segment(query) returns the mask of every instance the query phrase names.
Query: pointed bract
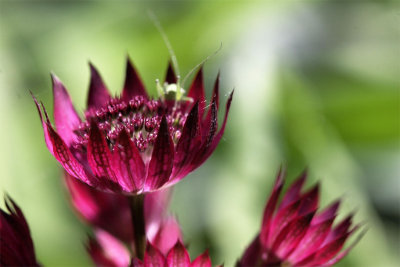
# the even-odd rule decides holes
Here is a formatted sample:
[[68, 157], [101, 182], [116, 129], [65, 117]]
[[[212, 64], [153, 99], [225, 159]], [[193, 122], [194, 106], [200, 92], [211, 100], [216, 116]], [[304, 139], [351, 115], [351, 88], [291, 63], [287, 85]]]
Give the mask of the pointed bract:
[[57, 131], [67, 145], [68, 147], [76, 140], [76, 136], [73, 131], [81, 122], [81, 121], [72, 103], [69, 95], [67, 91], [62, 83], [59, 78], [52, 74], [53, 90], [54, 112], [54, 119]]
[[131, 61], [128, 56], [127, 61], [125, 82], [122, 94], [122, 98], [127, 101], [128, 101], [136, 96], [141, 96], [145, 98], [145, 99], [149, 99], [144, 86]]
[[8, 213], [0, 208], [0, 266], [40, 266], [36, 259], [33, 242], [30, 233], [28, 224], [21, 210], [15, 202], [9, 197], [5, 195], [5, 205]]
[[91, 78], [89, 87], [88, 100], [87, 104], [89, 109], [94, 108], [100, 108], [104, 107], [111, 98], [109, 92], [96, 68], [90, 63], [89, 63], [91, 75]]
[[133, 195], [156, 191], [173, 185], [202, 164], [210, 157], [220, 141], [225, 129], [232, 99], [232, 92], [226, 104], [225, 116], [220, 130], [218, 125], [219, 87], [218, 77], [214, 87], [210, 106], [206, 111], [204, 94], [203, 73], [200, 69], [189, 90], [189, 95], [185, 96], [175, 92], [177, 79], [170, 62], [165, 81], [161, 86], [159, 99], [149, 99], [144, 87], [131, 62], [128, 57], [125, 83], [121, 97], [112, 98], [96, 68], [90, 63], [91, 75], [88, 102], [88, 109], [84, 112], [86, 121], [81, 121], [74, 109], [67, 91], [58, 79], [53, 75], [55, 107], [55, 119], [58, 132], [54, 130], [44, 108], [33, 96], [43, 128], [47, 147], [70, 175], [102, 191], [128, 194]]
[[149, 165], [148, 174], [145, 183], [145, 187], [146, 191], [152, 191], [157, 189], [164, 185], [168, 180], [172, 171], [174, 156], [174, 147], [173, 142], [169, 133], [168, 126], [166, 119], [163, 116], [159, 129], [157, 138], [155, 142], [153, 150], [151, 159]]
[[281, 170], [278, 175], [265, 209], [260, 233], [246, 250], [240, 260], [238, 261], [237, 266], [277, 266], [286, 265], [299, 267], [302, 266], [330, 266], [337, 262], [345, 256], [354, 245], [353, 243], [348, 249], [342, 250], [343, 246], [350, 235], [357, 231], [359, 224], [351, 228], [353, 215], [348, 216], [334, 227], [332, 227], [340, 201], [336, 201], [321, 212], [317, 213], [319, 198], [319, 183], [304, 193], [302, 189], [306, 179], [306, 171], [291, 185], [278, 206], [278, 202], [284, 181], [284, 176]]

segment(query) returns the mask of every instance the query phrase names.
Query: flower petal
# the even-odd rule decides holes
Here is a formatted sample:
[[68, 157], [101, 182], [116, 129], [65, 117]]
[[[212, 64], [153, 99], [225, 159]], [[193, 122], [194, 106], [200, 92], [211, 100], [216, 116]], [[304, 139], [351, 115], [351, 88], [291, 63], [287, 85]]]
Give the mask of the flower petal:
[[135, 144], [131, 141], [130, 137], [126, 131], [122, 130], [117, 139], [117, 141], [114, 147], [113, 153], [115, 169], [115, 172], [117, 176], [118, 182], [125, 191], [129, 192], [133, 192], [142, 189], [145, 177], [145, 166], [141, 156]]
[[90, 63], [89, 63], [91, 74], [91, 79], [89, 87], [88, 102], [87, 104], [89, 109], [94, 108], [98, 109], [106, 105], [107, 103], [111, 98], [109, 92], [96, 68]]
[[189, 267], [190, 265], [190, 257], [186, 249], [180, 241], [177, 241], [175, 245], [169, 252], [167, 256], [167, 266], [170, 267]]
[[124, 246], [121, 242], [108, 233], [104, 231], [100, 230], [95, 230], [96, 239], [90, 239], [89, 241], [88, 248], [87, 248], [90, 255], [97, 266], [107, 266], [124, 267], [129, 266], [130, 262], [130, 255], [128, 250]]
[[211, 267], [212, 265], [211, 258], [210, 260], [209, 254], [207, 249], [205, 252], [200, 255], [192, 262], [191, 267]]
[[291, 203], [300, 199], [300, 194], [307, 177], [307, 171], [304, 171], [300, 176], [300, 177], [296, 179], [286, 192], [284, 197], [279, 206], [278, 212], [284, 208]]
[[147, 267], [160, 267], [167, 266], [165, 257], [163, 256], [161, 252], [150, 243], [148, 241], [146, 248], [146, 252], [144, 256], [144, 266]]
[[240, 260], [237, 264], [238, 267], [255, 266], [256, 266], [262, 255], [262, 249], [259, 238], [258, 234], [256, 237], [246, 249], [243, 255]]
[[177, 83], [177, 78], [174, 71], [171, 60], [170, 60], [168, 64], [167, 70], [165, 78], [165, 82], [169, 84], [173, 84]]
[[302, 199], [301, 204], [299, 208], [298, 214], [301, 216], [302, 215], [307, 214], [311, 212], [316, 210], [318, 208], [319, 196], [319, 183], [317, 183], [314, 187], [304, 194], [301, 198]]
[[61, 81], [52, 73], [53, 90], [54, 112], [54, 118], [57, 131], [68, 147], [76, 140], [76, 136], [74, 131], [82, 121], [75, 110], [68, 93]]
[[274, 211], [278, 201], [279, 196], [283, 187], [284, 177], [284, 170], [280, 169], [278, 174], [271, 194], [269, 198], [266, 206], [264, 212], [261, 231], [260, 236], [260, 240], [261, 244], [265, 247], [267, 247], [268, 243], [268, 239], [270, 232], [271, 223], [273, 218]]
[[[213, 152], [216, 148], [220, 141], [223, 135], [226, 125], [230, 108], [232, 100], [233, 95], [233, 91], [232, 91], [226, 104], [226, 109], [223, 123], [219, 131], [218, 132], [212, 140], [211, 144], [207, 146], [208, 145], [206, 145], [206, 149], [203, 154], [199, 154], [201, 155], [200, 161], [199, 159], [196, 163], [197, 165], [192, 166], [195, 168], [204, 162]], [[209, 142], [207, 140], [206, 144]]]
[[192, 98], [195, 103], [198, 102], [199, 106], [200, 114], [204, 114], [206, 102], [205, 97], [204, 87], [203, 76], [203, 69], [202, 66], [196, 75], [192, 83], [188, 92], [188, 97]]
[[87, 154], [88, 162], [91, 168], [96, 176], [101, 178], [105, 178], [114, 181], [112, 182], [117, 182], [117, 181], [113, 167], [113, 160], [112, 155], [109, 149], [107, 142], [97, 124], [93, 122], [90, 127], [89, 138], [87, 148]]
[[174, 167], [172, 176], [174, 180], [179, 180], [179, 178], [184, 177], [190, 170], [190, 163], [195, 155], [194, 150], [196, 150], [199, 145], [200, 140], [199, 117], [199, 102], [196, 103], [191, 110], [187, 118], [184, 126], [182, 130], [182, 134], [180, 138], [176, 147], [174, 159]]
[[54, 151], [51, 151], [54, 156], [61, 164], [66, 171], [71, 175], [90, 185], [95, 185], [95, 179], [90, 175], [86, 172], [84, 168], [73, 155], [61, 137], [57, 134], [49, 123], [46, 123], [47, 130], [52, 149]]
[[164, 118], [163, 116], [160, 126], [156, 140], [154, 145], [151, 159], [149, 164], [148, 173], [145, 183], [145, 191], [150, 191], [155, 190], [159, 188], [167, 182], [169, 178], [172, 171], [174, 156], [174, 147], [173, 142], [169, 133], [168, 126], [165, 116]]
[[287, 226], [282, 229], [272, 245], [272, 250], [276, 252], [276, 254], [282, 258], [286, 258], [296, 247], [302, 239], [306, 233], [310, 223], [315, 213], [316, 212], [311, 212], [311, 213], [298, 217], [292, 220]]
[[[160, 251], [162, 254], [166, 255], [176, 243], [178, 241], [182, 239], [182, 236], [180, 227], [178, 223], [175, 218], [171, 217], [168, 218], [163, 220], [157, 233], [151, 240], [152, 244], [154, 244]], [[149, 234], [148, 231], [147, 234]]]
[[126, 101], [130, 101], [133, 97], [138, 96], [142, 96], [146, 99], [148, 99], [148, 95], [147, 94], [144, 86], [131, 61], [128, 56], [127, 60], [126, 73], [126, 75], [125, 82], [122, 94], [122, 98]]

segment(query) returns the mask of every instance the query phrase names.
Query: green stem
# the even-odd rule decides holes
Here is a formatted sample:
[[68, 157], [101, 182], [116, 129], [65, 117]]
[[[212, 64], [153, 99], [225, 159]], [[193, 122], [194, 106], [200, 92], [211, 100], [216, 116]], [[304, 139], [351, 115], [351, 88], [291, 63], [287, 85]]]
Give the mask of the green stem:
[[143, 260], [146, 247], [146, 234], [145, 230], [144, 207], [144, 194], [130, 196], [130, 207], [133, 227], [134, 241], [135, 248], [134, 249], [137, 258]]

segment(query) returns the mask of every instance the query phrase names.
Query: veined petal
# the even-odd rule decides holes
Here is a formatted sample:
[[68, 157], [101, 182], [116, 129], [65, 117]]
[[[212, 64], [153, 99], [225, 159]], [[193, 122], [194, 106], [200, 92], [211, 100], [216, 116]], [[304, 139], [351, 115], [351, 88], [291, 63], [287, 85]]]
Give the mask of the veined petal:
[[[178, 179], [186, 174], [190, 171], [190, 163], [195, 155], [194, 151], [198, 146], [200, 141], [199, 122], [199, 102], [196, 102], [189, 114], [184, 125], [181, 136], [176, 147], [174, 159], [174, 167], [172, 175], [173, 179], [178, 178]], [[181, 172], [184, 172], [181, 176]]]
[[284, 175], [284, 171], [281, 169], [278, 174], [271, 194], [270, 198], [269, 198], [266, 206], [264, 212], [260, 237], [261, 244], [265, 247], [268, 245], [268, 238], [270, 233], [270, 229], [273, 216], [278, 200], [280, 194], [283, 187]]
[[200, 255], [192, 262], [191, 267], [211, 267], [212, 265], [211, 258], [210, 260], [209, 254], [207, 249], [205, 252]]
[[173, 62], [169, 61], [166, 74], [165, 78], [165, 82], [169, 84], [172, 84], [177, 83], [177, 78], [173, 68], [172, 63]]
[[148, 96], [144, 86], [131, 61], [128, 56], [127, 60], [126, 73], [126, 75], [125, 82], [122, 94], [122, 98], [126, 101], [128, 101], [134, 97], [137, 96], [142, 96], [146, 99], [148, 99]]
[[76, 137], [75, 133], [72, 131], [82, 122], [78, 115], [72, 103], [69, 95], [67, 91], [62, 83], [59, 78], [52, 74], [53, 89], [54, 111], [54, 119], [57, 131], [64, 141], [68, 147], [75, 141]]
[[[209, 108], [205, 118], [204, 119], [201, 115], [203, 128], [203, 135], [206, 135], [210, 130], [209, 126], [210, 128], [213, 124], [212, 120], [215, 120], [215, 123], [217, 123], [217, 119], [215, 115], [217, 114], [219, 107], [219, 73], [218, 75], [215, 82], [213, 93], [211, 99], [211, 104], [210, 108]], [[205, 112], [201, 113], [203, 115], [204, 113]]]
[[226, 125], [230, 108], [232, 100], [233, 94], [233, 90], [230, 95], [226, 105], [226, 109], [223, 123], [220, 129], [216, 135], [214, 137], [210, 145], [205, 147], [207, 148], [202, 155], [202, 157], [196, 162], [197, 166], [200, 164], [201, 164], [213, 153], [220, 141], [223, 135]]
[[149, 165], [148, 170], [148, 174], [145, 183], [145, 191], [151, 191], [159, 188], [167, 182], [171, 174], [173, 165], [174, 155], [174, 147], [173, 142], [169, 133], [168, 126], [165, 116], [164, 118], [163, 116], [160, 126], [156, 140], [154, 145], [151, 159]]
[[91, 74], [91, 79], [89, 87], [88, 102], [87, 104], [89, 109], [94, 108], [100, 108], [104, 106], [111, 98], [109, 92], [96, 68], [90, 63], [89, 63]]
[[[202, 66], [196, 75], [195, 78], [192, 83], [188, 92], [188, 97], [192, 98], [195, 103], [197, 103], [198, 102], [200, 114], [204, 114], [205, 110], [206, 103], [205, 96], [204, 88], [203, 75], [203, 69]], [[203, 118], [203, 116], [200, 117]]]
[[87, 154], [88, 162], [95, 175], [98, 177], [109, 179], [113, 181], [113, 182], [117, 182], [113, 167], [113, 162], [112, 155], [110, 151], [107, 143], [102, 133], [98, 127], [96, 123], [92, 123], [90, 128], [89, 139], [87, 147]]
[[94, 185], [94, 179], [86, 172], [84, 168], [73, 155], [61, 137], [57, 134], [49, 123], [46, 123], [47, 130], [49, 138], [51, 143], [51, 147], [53, 151], [51, 151], [54, 156], [61, 164], [66, 171], [72, 176], [77, 178], [90, 185]]
[[131, 140], [128, 134], [125, 130], [122, 130], [117, 139], [117, 141], [114, 147], [113, 153], [115, 168], [115, 172], [119, 183], [124, 190], [128, 192], [132, 192], [140, 190], [143, 186], [145, 177], [145, 166], [141, 156], [135, 144]]
[[162, 267], [167, 266], [165, 257], [163, 256], [161, 252], [150, 243], [148, 241], [146, 248], [146, 252], [144, 256], [144, 266], [147, 267]]
[[167, 256], [167, 266], [170, 267], [189, 267], [190, 265], [190, 257], [186, 249], [179, 240], [174, 247], [170, 250]]

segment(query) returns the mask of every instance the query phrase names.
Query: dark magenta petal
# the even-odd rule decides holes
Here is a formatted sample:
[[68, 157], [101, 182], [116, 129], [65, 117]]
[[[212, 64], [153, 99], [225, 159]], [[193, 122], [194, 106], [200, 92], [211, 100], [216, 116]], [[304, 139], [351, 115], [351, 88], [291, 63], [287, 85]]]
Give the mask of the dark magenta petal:
[[39, 266], [36, 260], [35, 251], [28, 224], [21, 210], [15, 202], [10, 197], [6, 195], [4, 201], [7, 212], [0, 208], [0, 266]]
[[130, 100], [136, 96], [142, 96], [146, 99], [148, 99], [148, 97], [147, 93], [143, 84], [132, 63], [129, 58], [127, 58], [126, 75], [125, 82], [122, 94], [122, 98], [126, 101]]
[[149, 164], [148, 171], [148, 175], [145, 182], [145, 191], [151, 191], [155, 190], [159, 188], [167, 182], [171, 174], [173, 165], [174, 155], [174, 145], [168, 130], [168, 125], [165, 117], [163, 117], [160, 126], [156, 140], [154, 145], [151, 159]]
[[352, 219], [353, 215], [351, 214], [344, 219], [338, 224], [337, 224], [329, 234], [324, 243], [324, 245], [336, 239], [346, 233], [347, 233], [352, 223]]
[[315, 213], [313, 212], [302, 216], [300, 216], [294, 219], [285, 227], [281, 230], [274, 242], [272, 246], [272, 251], [275, 251], [277, 255], [281, 257], [281, 258], [285, 258], [295, 249], [298, 244], [302, 239], [306, 233], [312, 219]]
[[[204, 88], [203, 75], [203, 70], [204, 69], [200, 68], [193, 81], [188, 92], [188, 97], [192, 98], [195, 103], [199, 102], [199, 108], [200, 114], [204, 114], [205, 110], [206, 103], [205, 96]], [[201, 118], [203, 117], [202, 115]]]
[[88, 109], [95, 108], [97, 109], [102, 107], [107, 104], [107, 103], [111, 98], [109, 92], [96, 68], [90, 63], [89, 63], [91, 74], [91, 78], [89, 88], [88, 101], [87, 106], [88, 104]]
[[[41, 123], [43, 128], [45, 141], [47, 147], [52, 155], [54, 156], [53, 149], [53, 145], [48, 131], [46, 122], [43, 116], [41, 107], [38, 102], [35, 96], [34, 96], [31, 91], [31, 94], [35, 104], [38, 111]], [[49, 115], [45, 114], [46, 117], [49, 117], [47, 116]], [[47, 122], [48, 123], [50, 123], [48, 119]], [[45, 113], [45, 110], [44, 111]]]
[[[219, 74], [215, 82], [213, 93], [211, 99], [211, 105], [205, 117], [202, 122], [203, 135], [206, 136], [209, 131], [211, 126], [214, 122], [211, 121], [215, 119], [215, 124], [217, 124], [217, 120], [216, 115], [218, 111], [219, 105]], [[204, 114], [204, 111], [203, 113], [200, 114]]]
[[233, 94], [233, 90], [230, 95], [226, 105], [226, 109], [223, 123], [220, 130], [218, 132], [212, 140], [211, 144], [207, 146], [208, 139], [206, 143], [206, 148], [203, 154], [201, 154], [201, 158], [197, 162], [198, 165], [196, 167], [201, 164], [213, 153], [220, 141], [222, 137], [225, 130], [226, 125], [232, 100]]
[[161, 252], [150, 243], [148, 241], [146, 248], [146, 252], [144, 256], [144, 266], [147, 267], [160, 267], [167, 266], [165, 257], [163, 256]]
[[326, 208], [321, 212], [315, 216], [314, 217], [312, 223], [313, 224], [318, 224], [327, 220], [330, 220], [335, 218], [336, 217], [336, 213], [340, 205], [340, 200], [336, 201]]
[[172, 63], [173, 62], [169, 61], [166, 74], [165, 78], [165, 82], [169, 84], [173, 84], [177, 83], [177, 78], [173, 69]]
[[276, 213], [270, 227], [270, 234], [268, 240], [268, 245], [272, 245], [272, 244], [276, 238], [283, 228], [287, 226], [297, 215], [301, 203], [300, 199], [292, 203]]
[[170, 250], [167, 256], [167, 266], [170, 267], [189, 267], [190, 265], [190, 257], [186, 249], [180, 241], [178, 241], [174, 247]]
[[237, 266], [241, 267], [252, 266], [256, 266], [257, 262], [260, 261], [263, 250], [259, 239], [259, 235], [256, 236], [256, 237], [247, 248], [244, 253], [241, 259], [238, 263]]
[[101, 131], [98, 127], [96, 123], [92, 123], [89, 134], [89, 139], [87, 147], [87, 154], [88, 162], [92, 170], [97, 177], [102, 178], [109, 179], [114, 182], [118, 182], [117, 181], [113, 166], [113, 160], [111, 152], [109, 149], [107, 142]]
[[142, 189], [144, 183], [145, 175], [145, 166], [141, 156], [135, 144], [131, 141], [130, 137], [126, 131], [122, 130], [117, 139], [117, 142], [114, 147], [113, 153], [115, 168], [115, 172], [119, 183], [123, 190], [129, 192], [133, 192]]
[[211, 267], [212, 265], [211, 258], [210, 260], [209, 254], [207, 249], [205, 252], [200, 255], [192, 262], [191, 267]]
[[56, 159], [60, 162], [64, 169], [71, 175], [77, 178], [90, 185], [92, 185], [94, 181], [85, 170], [84, 168], [73, 155], [65, 143], [59, 135], [53, 129], [50, 124], [46, 124], [48, 135], [53, 149], [52, 153]]
[[317, 183], [314, 187], [304, 194], [301, 198], [301, 204], [299, 210], [299, 214], [300, 216], [317, 210], [318, 206], [319, 198], [319, 184]]
[[270, 233], [270, 229], [274, 212], [283, 186], [284, 180], [284, 171], [281, 169], [278, 174], [270, 197], [269, 198], [266, 206], [264, 212], [260, 237], [261, 244], [266, 247], [268, 243], [268, 237]]
[[342, 251], [332, 259], [325, 263], [324, 262], [324, 266], [332, 266], [338, 262], [350, 252], [350, 250], [354, 248], [354, 247], [361, 239], [365, 234], [367, 231], [365, 228], [357, 237], [352, 243], [351, 245], [344, 250]]
[[53, 90], [54, 112], [54, 118], [57, 131], [68, 147], [76, 140], [76, 136], [73, 130], [77, 128], [81, 121], [77, 113], [74, 108], [69, 95], [67, 91], [61, 82], [56, 76], [52, 74]]
[[189, 114], [184, 125], [181, 136], [177, 144], [174, 159], [174, 169], [172, 175], [173, 179], [182, 177], [186, 175], [190, 171], [189, 166], [190, 168], [189, 162], [190, 163], [195, 155], [194, 151], [198, 148], [200, 142], [199, 115], [199, 102], [196, 102]]
[[320, 250], [315, 253], [316, 254], [311, 256], [311, 258], [307, 258], [297, 264], [301, 266], [306, 265], [320, 266], [327, 262], [335, 256], [342, 248], [344, 244], [348, 237], [348, 235], [346, 234], [337, 239], [321, 248]]
[[296, 179], [286, 192], [284, 197], [279, 206], [278, 212], [279, 211], [284, 208], [291, 203], [300, 199], [300, 194], [307, 177], [307, 171], [304, 171], [300, 176], [300, 177]]
[[323, 243], [329, 232], [334, 219], [324, 221], [319, 224], [311, 226], [304, 237], [301, 241], [297, 246], [295, 250], [290, 256], [291, 262], [300, 261], [306, 258], [314, 253], [321, 245]]

